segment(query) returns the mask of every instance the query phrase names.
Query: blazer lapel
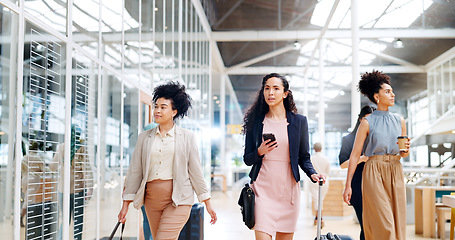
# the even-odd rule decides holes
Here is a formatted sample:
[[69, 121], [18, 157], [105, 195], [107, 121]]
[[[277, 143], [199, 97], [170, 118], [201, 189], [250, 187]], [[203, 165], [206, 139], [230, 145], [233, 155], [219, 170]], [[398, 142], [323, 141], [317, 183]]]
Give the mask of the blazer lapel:
[[288, 140], [289, 144], [290, 156], [291, 162], [293, 158], [294, 149], [298, 148], [299, 138], [298, 140], [299, 134], [299, 128], [300, 127], [296, 126], [294, 119], [295, 117], [291, 112], [287, 111], [287, 118], [288, 124], [287, 128], [288, 132]]
[[175, 141], [174, 160], [173, 175], [174, 181], [178, 175], [178, 170], [179, 166], [181, 163], [179, 162], [182, 157], [181, 155], [187, 151], [184, 151], [185, 145], [184, 139], [182, 135], [183, 133], [182, 129], [179, 126], [175, 125], [174, 124], [175, 130]]

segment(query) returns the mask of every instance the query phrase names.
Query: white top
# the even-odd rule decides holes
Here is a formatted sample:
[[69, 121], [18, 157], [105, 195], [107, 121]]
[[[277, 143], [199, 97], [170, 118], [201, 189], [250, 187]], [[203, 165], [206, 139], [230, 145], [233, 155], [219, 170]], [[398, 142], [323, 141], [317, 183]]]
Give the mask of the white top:
[[311, 156], [311, 161], [314, 168], [318, 174], [323, 174], [327, 176], [329, 175], [330, 171], [330, 162], [328, 158], [323, 154], [320, 152], [314, 152], [316, 153]]
[[173, 179], [173, 167], [175, 147], [175, 129], [174, 127], [167, 133], [163, 136], [161, 134], [158, 127], [155, 140], [153, 143], [151, 151], [151, 160], [150, 171], [148, 176], [147, 181], [152, 181], [156, 179], [166, 180]]

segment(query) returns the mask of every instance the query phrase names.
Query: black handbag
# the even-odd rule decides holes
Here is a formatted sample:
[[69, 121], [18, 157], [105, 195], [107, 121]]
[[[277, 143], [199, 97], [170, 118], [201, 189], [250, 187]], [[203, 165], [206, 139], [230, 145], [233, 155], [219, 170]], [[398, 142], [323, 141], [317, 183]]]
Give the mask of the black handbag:
[[253, 190], [248, 183], [246, 183], [242, 190], [239, 198], [238, 203], [240, 206], [241, 211], [245, 225], [250, 229], [254, 228], [255, 222], [254, 212], [255, 204], [255, 194]]
[[[117, 223], [108, 239], [108, 240], [112, 240], [114, 236], [117, 231], [118, 228], [121, 223], [119, 222], [117, 222]], [[125, 223], [122, 223], [122, 226], [120, 240], [124, 239], [123, 238], [123, 234], [125, 226]]]

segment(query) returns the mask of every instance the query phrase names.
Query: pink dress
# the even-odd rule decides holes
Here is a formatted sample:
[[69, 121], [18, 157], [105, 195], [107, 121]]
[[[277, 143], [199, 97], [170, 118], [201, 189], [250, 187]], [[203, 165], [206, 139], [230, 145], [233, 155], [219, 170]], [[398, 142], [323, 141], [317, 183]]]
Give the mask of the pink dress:
[[274, 133], [278, 143], [278, 147], [271, 151], [270, 153], [265, 155], [262, 161], [262, 165], [257, 179], [252, 185], [256, 195], [255, 208], [255, 224], [254, 229], [268, 234], [272, 236], [276, 236], [276, 232], [289, 233], [295, 232], [300, 208], [300, 192], [299, 183], [295, 181], [291, 169], [288, 137], [287, 128], [288, 123], [286, 119], [279, 121], [274, 121], [265, 117], [263, 123], [263, 133]]

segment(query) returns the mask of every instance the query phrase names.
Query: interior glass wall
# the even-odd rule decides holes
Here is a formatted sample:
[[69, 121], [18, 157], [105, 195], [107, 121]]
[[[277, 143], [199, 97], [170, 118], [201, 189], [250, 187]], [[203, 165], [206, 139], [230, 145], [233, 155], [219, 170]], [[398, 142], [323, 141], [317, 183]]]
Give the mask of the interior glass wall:
[[454, 58], [434, 68], [428, 72], [428, 82], [427, 80], [428, 88], [428, 95], [430, 108], [430, 117], [432, 121], [436, 119], [445, 113], [454, 106], [455, 98], [455, 73], [454, 66], [455, 58]]
[[58, 237], [59, 230], [62, 226], [61, 216], [63, 204], [62, 198], [63, 190], [63, 181], [65, 177], [63, 173], [65, 145], [64, 141], [65, 123], [65, 65], [66, 51], [65, 44], [49, 33], [26, 20], [25, 25], [25, 33], [23, 67], [23, 77], [22, 134], [23, 155], [21, 165], [22, 178], [21, 183], [24, 201], [21, 207], [21, 215], [25, 231], [21, 231], [21, 239], [54, 239]]
[[[429, 103], [428, 91], [425, 91], [411, 97], [408, 101], [407, 105], [408, 113], [408, 134], [411, 136], [415, 136], [417, 135], [430, 126], [429, 114], [430, 110]], [[413, 158], [417, 164], [423, 165], [427, 164], [428, 158], [428, 148], [425, 144], [421, 146], [417, 146], [410, 152], [413, 154]], [[428, 73], [428, 78], [430, 75]]]
[[96, 237], [96, 185], [97, 170], [100, 166], [97, 163], [95, 155], [99, 145], [97, 137], [100, 133], [95, 131], [97, 124], [98, 116], [97, 112], [99, 88], [98, 81], [98, 65], [75, 50], [72, 55], [73, 56], [71, 108], [70, 173], [70, 202], [69, 206], [70, 222], [70, 238], [79, 239], [91, 239]]
[[[25, 11], [44, 23], [44, 24], [53, 26], [53, 30], [54, 29], [66, 35], [67, 4], [67, 0], [52, 0], [48, 1], [24, 1], [25, 7]], [[86, 3], [91, 2], [90, 0]]]
[[[98, 56], [98, 43], [99, 33], [100, 5], [98, 0], [93, 0], [89, 1], [74, 1], [72, 9], [72, 32], [74, 41], [86, 51], [94, 56]], [[41, 0], [36, 2], [42, 2]]]
[[[140, 123], [140, 91], [150, 96], [154, 86], [170, 81], [175, 81], [185, 85], [193, 100], [193, 107], [186, 118], [176, 124], [195, 131], [203, 167], [208, 181], [210, 170], [210, 137], [205, 137], [210, 131], [210, 71], [209, 42], [195, 9], [190, 0], [175, 0], [91, 1], [83, 2], [73, 1], [69, 7], [67, 1], [24, 1], [24, 5], [12, 5], [10, 0], [0, 0], [1, 28], [0, 88], [2, 92], [0, 114], [0, 230], [7, 239], [100, 239], [109, 236], [116, 221], [121, 202], [123, 183], [138, 136], [145, 124], [150, 123], [154, 118], [144, 116]], [[139, 212], [130, 207], [125, 237], [139, 237]], [[20, 142], [14, 141], [16, 125], [21, 136]], [[22, 77], [18, 82], [18, 63], [23, 68]], [[17, 109], [22, 110], [19, 124], [16, 120]], [[21, 178], [14, 178], [15, 172], [21, 174]], [[18, 96], [15, 89], [22, 89]], [[16, 146], [21, 146], [19, 151], [15, 151]]]
[[[15, 149], [16, 117], [16, 99], [17, 71], [18, 31], [18, 15], [6, 8], [0, 5], [0, 33], [1, 37], [0, 44], [0, 90], [1, 94], [0, 103], [0, 231], [5, 239], [13, 239], [13, 209], [15, 190], [14, 186], [15, 180], [14, 172], [18, 165], [14, 153]], [[24, 194], [20, 195], [23, 203]], [[18, 162], [22, 160], [22, 156], [19, 156]]]

